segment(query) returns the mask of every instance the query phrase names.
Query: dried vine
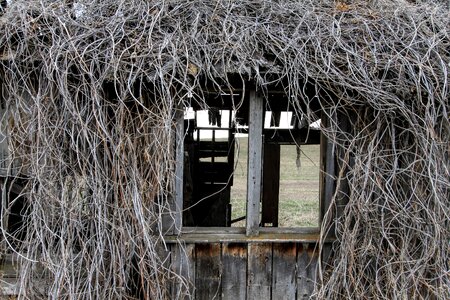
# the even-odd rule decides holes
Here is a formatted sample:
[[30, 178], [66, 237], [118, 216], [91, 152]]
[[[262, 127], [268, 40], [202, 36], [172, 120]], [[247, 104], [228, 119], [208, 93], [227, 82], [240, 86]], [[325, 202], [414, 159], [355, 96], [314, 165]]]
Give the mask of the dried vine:
[[[205, 81], [228, 83], [228, 73], [238, 73], [253, 80], [263, 90], [275, 73], [295, 103], [312, 101], [304, 93], [305, 82], [313, 83], [318, 94], [329, 94], [335, 101], [322, 103], [332, 122], [323, 132], [336, 144], [341, 171], [336, 183], [349, 185], [348, 203], [342, 216], [336, 222], [337, 239], [333, 264], [318, 278], [316, 296], [325, 299], [359, 298], [382, 299], [433, 297], [446, 300], [450, 297], [449, 244], [450, 237], [449, 108], [450, 29], [448, 8], [438, 3], [410, 3], [402, 1], [347, 2], [319, 1], [205, 1], [197, 0], [175, 1], [85, 1], [15, 0], [0, 12], [0, 68], [3, 104], [10, 113], [3, 116], [2, 131], [7, 132], [12, 160], [8, 171], [22, 174], [27, 183], [22, 193], [28, 202], [25, 242], [16, 243], [5, 227], [7, 209], [3, 210], [2, 225], [3, 247], [20, 255], [20, 296], [27, 298], [44, 297], [42, 293], [49, 293], [51, 298], [96, 298], [100, 299], [129, 298], [139, 295], [154, 299], [170, 298], [168, 282], [178, 281], [184, 286], [188, 282], [169, 268], [164, 253], [162, 219], [169, 209], [168, 200], [173, 194], [172, 180], [174, 176], [173, 133], [175, 110], [193, 100], [203, 102], [202, 87]], [[336, 116], [344, 112], [352, 116], [351, 130], [344, 133]], [[327, 214], [323, 226], [324, 235], [335, 214], [334, 206]], [[48, 291], [43, 291], [39, 276], [48, 283]], [[339, 187], [333, 200], [336, 204], [341, 196]]]

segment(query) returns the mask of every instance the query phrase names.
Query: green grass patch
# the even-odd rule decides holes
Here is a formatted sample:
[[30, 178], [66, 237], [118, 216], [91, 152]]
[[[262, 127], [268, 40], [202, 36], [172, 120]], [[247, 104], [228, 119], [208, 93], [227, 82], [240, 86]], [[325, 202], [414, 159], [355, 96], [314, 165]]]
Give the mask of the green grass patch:
[[[320, 150], [320, 145], [307, 145], [301, 146], [300, 165], [298, 169], [296, 164], [297, 154], [295, 145], [281, 145], [281, 151], [280, 168], [279, 227], [317, 227], [319, 214], [319, 178], [320, 172], [319, 168]], [[237, 218], [246, 215], [247, 167], [247, 157], [248, 145], [247, 138], [242, 137], [237, 139], [238, 158], [234, 178], [234, 184], [231, 190], [232, 218]], [[245, 221], [237, 222], [232, 226], [245, 226]]]

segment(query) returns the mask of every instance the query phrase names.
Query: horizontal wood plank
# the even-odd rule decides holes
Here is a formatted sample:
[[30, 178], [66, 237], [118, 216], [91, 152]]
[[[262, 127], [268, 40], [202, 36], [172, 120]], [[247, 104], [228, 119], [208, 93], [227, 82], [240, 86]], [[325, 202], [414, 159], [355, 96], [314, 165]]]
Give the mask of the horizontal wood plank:
[[[191, 233], [207, 233], [205, 234], [214, 233], [234, 233], [238, 234], [241, 233], [245, 233], [245, 227], [186, 227], [188, 226], [182, 228], [182, 234]], [[319, 234], [321, 230], [317, 227], [285, 227], [281, 228], [260, 228], [259, 230], [261, 234], [268, 233], [278, 233], [283, 234], [287, 233], [302, 234]]]
[[[219, 233], [185, 233], [178, 237], [176, 236], [166, 236], [164, 240], [168, 243], [172, 243], [179, 242], [180, 240], [186, 243], [216, 243], [220, 242], [227, 243], [231, 242], [240, 243], [287, 243], [291, 242], [314, 243], [318, 242], [320, 236], [319, 233], [302, 234], [298, 233], [261, 233], [257, 236], [249, 237], [242, 233]], [[329, 237], [324, 241], [327, 243], [333, 242], [335, 238]]]

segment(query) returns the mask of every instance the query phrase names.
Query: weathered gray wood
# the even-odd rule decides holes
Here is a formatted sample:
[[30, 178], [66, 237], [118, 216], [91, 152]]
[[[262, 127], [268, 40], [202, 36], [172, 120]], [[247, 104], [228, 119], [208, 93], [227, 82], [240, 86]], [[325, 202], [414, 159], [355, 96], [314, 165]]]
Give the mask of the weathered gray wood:
[[261, 222], [262, 226], [267, 226], [267, 224], [272, 224], [269, 226], [278, 227], [279, 199], [280, 173], [280, 144], [272, 144], [264, 143], [264, 157], [263, 184], [262, 211]]
[[197, 274], [195, 282], [196, 292], [195, 299], [200, 300], [205, 299], [203, 300], [221, 299], [221, 287], [220, 280], [222, 271], [221, 268], [221, 247], [220, 243], [214, 243], [210, 244], [196, 244], [196, 270]]
[[183, 129], [184, 125], [184, 117], [182, 108], [175, 109], [175, 125], [172, 129], [173, 138], [172, 141], [172, 146], [175, 151], [175, 159], [176, 159], [174, 168], [175, 176], [172, 184], [175, 192], [175, 196], [168, 199], [168, 206], [161, 206], [162, 222], [162, 230], [165, 235], [176, 235], [181, 232], [182, 224], [183, 194], [183, 181], [184, 159], [184, 147], [183, 143], [184, 133]]
[[188, 282], [183, 282], [178, 279], [174, 281], [172, 288], [172, 299], [192, 299], [195, 294], [195, 259], [196, 261], [195, 252], [195, 244], [188, 244], [183, 247], [179, 244], [175, 244], [170, 248], [172, 248], [171, 259], [172, 270], [186, 280]]
[[[308, 128], [294, 129], [272, 128], [264, 128], [263, 131], [264, 138], [264, 142], [270, 143], [274, 143], [282, 145], [313, 145], [320, 144], [320, 137], [321, 131], [317, 129]], [[248, 129], [244, 128], [240, 128], [239, 131], [241, 133], [248, 133]]]
[[[326, 162], [326, 138], [323, 132], [321, 132], [320, 139], [320, 165], [319, 188], [319, 211], [320, 209], [319, 216], [319, 224], [322, 224], [325, 211], [325, 181], [326, 173], [325, 175], [326, 169], [325, 170]], [[322, 126], [326, 126], [326, 121], [323, 114], [322, 113], [322, 118], [321, 120]]]
[[[324, 216], [330, 207], [332, 198], [335, 191], [335, 177], [336, 173], [335, 162], [335, 144], [330, 140], [326, 138], [324, 134], [321, 135], [321, 171], [322, 169], [320, 183], [321, 188], [320, 215], [320, 223], [322, 223]], [[322, 126], [326, 127], [330, 127], [330, 120], [327, 114], [323, 113], [321, 121], [322, 121]], [[333, 115], [334, 118], [334, 112]]]
[[263, 99], [255, 90], [251, 90], [249, 99], [250, 103], [249, 118], [248, 166], [247, 187], [247, 215], [246, 232], [248, 236], [253, 236], [258, 235], [261, 192], [262, 159], [262, 140], [263, 118], [264, 114], [263, 107]]
[[304, 243], [297, 245], [298, 252], [297, 253], [297, 299], [308, 299], [312, 294], [314, 290], [314, 286], [316, 278], [316, 274], [318, 258], [318, 251], [314, 251], [315, 244], [310, 244]]
[[[335, 208], [335, 206], [331, 207], [332, 199], [335, 192], [336, 182], [336, 163], [335, 165], [336, 157], [336, 145], [330, 139], [326, 139], [326, 156], [325, 167], [326, 173], [324, 183], [324, 214], [330, 211], [331, 215], [330, 224], [327, 223], [328, 227], [327, 235], [334, 235], [335, 230], [334, 219], [336, 216], [335, 211], [331, 210]], [[330, 117], [327, 121], [327, 126], [330, 127], [332, 122], [336, 122], [336, 112], [329, 112]]]
[[183, 185], [184, 163], [184, 116], [182, 108], [178, 108], [176, 115], [176, 127], [175, 131], [176, 145], [176, 154], [175, 177], [175, 200], [174, 223], [174, 234], [178, 234], [181, 232], [182, 222], [183, 196]]
[[224, 243], [222, 246], [222, 262], [223, 266], [222, 283], [222, 300], [233, 300], [246, 299], [247, 266], [247, 244], [243, 243]]
[[[237, 227], [190, 227], [184, 226], [181, 234], [197, 233], [208, 234], [210, 233], [215, 234], [219, 232], [222, 233], [245, 234], [245, 228]], [[290, 227], [276, 228], [266, 227], [264, 228], [260, 228], [260, 233], [275, 233], [284, 234], [288, 233], [299, 234], [316, 234], [321, 233], [319, 229], [315, 227]]]
[[284, 299], [288, 300], [295, 299], [296, 293], [296, 270], [297, 248], [295, 243], [273, 243], [273, 259], [272, 292], [272, 299], [280, 300]]
[[256, 243], [248, 245], [248, 256], [247, 299], [271, 299], [272, 271], [272, 243]]
[[[187, 243], [207, 243], [222, 242], [251, 243], [274, 242], [280, 243], [295, 242], [318, 242], [320, 232], [318, 228], [280, 228], [266, 227], [260, 228], [259, 235], [257, 236], [246, 236], [245, 232], [245, 228], [227, 227], [204, 228], [184, 227], [181, 236], [165, 236], [165, 241], [168, 243], [176, 243], [181, 240]], [[334, 238], [330, 236], [325, 239], [324, 242], [333, 242]]]
[[[287, 233], [261, 233], [255, 237], [249, 237], [244, 234], [223, 233], [211, 234], [197, 234], [183, 234], [179, 237], [173, 236], [166, 236], [165, 239], [167, 243], [175, 243], [181, 240], [187, 243], [204, 243], [227, 242], [239, 242], [250, 243], [275, 242], [279, 243], [298, 242], [317, 242], [319, 238], [319, 234], [309, 234]], [[324, 241], [330, 241], [334, 240], [330, 237]]]

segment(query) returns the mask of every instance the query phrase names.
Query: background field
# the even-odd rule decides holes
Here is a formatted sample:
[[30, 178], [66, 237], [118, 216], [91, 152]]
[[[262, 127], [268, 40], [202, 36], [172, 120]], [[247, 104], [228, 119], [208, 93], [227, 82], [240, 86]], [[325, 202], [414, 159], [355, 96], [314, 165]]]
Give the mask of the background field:
[[[282, 145], [281, 150], [280, 173], [280, 200], [279, 223], [279, 227], [314, 227], [318, 226], [319, 207], [319, 159], [320, 150], [319, 145], [307, 145], [301, 146], [301, 154], [300, 158], [301, 164], [300, 168], [297, 168], [296, 163], [297, 154], [295, 145]], [[245, 216], [247, 164], [247, 155], [248, 147], [247, 138], [242, 137], [237, 139], [237, 143], [239, 146], [238, 159], [234, 177], [234, 184], [231, 190], [232, 219], [243, 216]], [[237, 222], [232, 226], [245, 226], [245, 221]]]

